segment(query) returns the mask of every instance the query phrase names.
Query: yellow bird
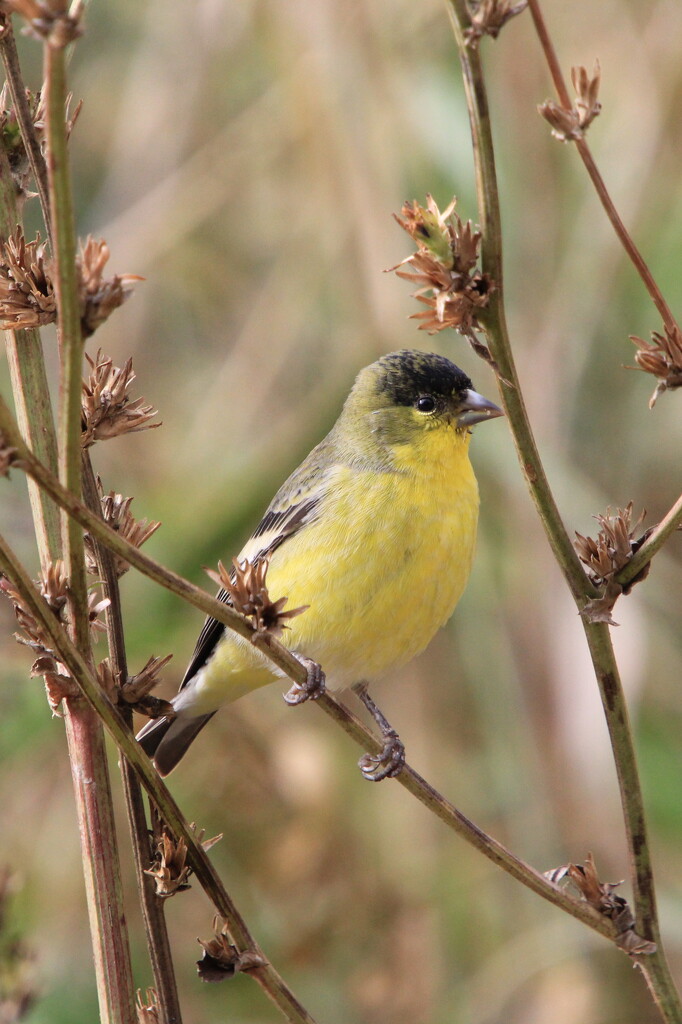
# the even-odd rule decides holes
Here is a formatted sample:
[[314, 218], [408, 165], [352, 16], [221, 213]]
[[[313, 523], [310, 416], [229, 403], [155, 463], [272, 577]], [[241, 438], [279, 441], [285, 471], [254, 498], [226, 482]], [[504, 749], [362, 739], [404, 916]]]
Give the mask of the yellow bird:
[[[310, 666], [317, 662], [334, 688], [352, 687], [377, 721], [385, 744], [381, 756], [365, 755], [359, 763], [366, 778], [376, 781], [398, 773], [404, 763], [404, 746], [367, 693], [367, 683], [402, 665], [421, 652], [450, 617], [467, 583], [474, 553], [479, 503], [478, 486], [468, 457], [472, 425], [502, 415], [501, 409], [474, 391], [470, 380], [455, 364], [437, 354], [403, 350], [384, 356], [360, 372], [333, 428], [280, 488], [239, 557], [253, 563], [268, 559], [267, 585], [274, 598], [286, 596], [290, 606], [309, 605], [307, 610], [290, 621], [281, 641], [308, 667], [310, 687], [291, 691], [290, 704], [319, 694], [322, 683]], [[281, 672], [247, 641], [209, 617], [205, 623], [179, 691], [172, 702], [177, 718], [151, 720], [137, 736], [163, 776], [171, 771], [218, 708], [282, 676]], [[222, 589], [218, 598], [229, 601], [228, 593]]]

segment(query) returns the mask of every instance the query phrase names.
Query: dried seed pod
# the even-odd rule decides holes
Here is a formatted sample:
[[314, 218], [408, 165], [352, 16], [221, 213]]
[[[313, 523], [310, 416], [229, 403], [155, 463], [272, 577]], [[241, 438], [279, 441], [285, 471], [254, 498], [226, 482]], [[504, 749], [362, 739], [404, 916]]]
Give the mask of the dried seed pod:
[[650, 409], [654, 406], [660, 394], [667, 390], [674, 390], [682, 385], [682, 333], [676, 323], [673, 327], [664, 326], [663, 333], [653, 331], [650, 343], [637, 336], [630, 336], [630, 340], [639, 348], [635, 356], [637, 368], [656, 377], [659, 381], [649, 403]]
[[145, 404], [143, 398], [131, 401], [127, 393], [136, 376], [132, 368], [132, 359], [128, 359], [122, 368], [114, 366], [111, 358], [104, 357], [99, 350], [94, 359], [85, 354], [92, 371], [88, 379], [83, 381], [82, 410], [82, 445], [87, 448], [97, 440], [106, 439], [128, 433], [158, 427], [160, 423], [151, 421], [158, 411]]
[[[442, 212], [429, 194], [426, 209], [416, 202], [403, 204], [400, 217], [394, 215], [397, 222], [413, 239], [419, 247], [416, 252], [391, 269], [400, 277], [413, 282], [419, 286], [414, 296], [429, 309], [412, 315], [414, 319], [421, 320], [420, 329], [434, 334], [449, 326], [468, 336], [478, 327], [477, 312], [486, 306], [493, 286], [489, 279], [476, 269], [481, 235], [469, 220], [465, 224], [454, 211], [456, 199]], [[407, 265], [412, 269], [408, 272], [399, 268]]]
[[606, 622], [612, 625], [617, 625], [611, 617], [611, 613], [617, 599], [623, 593], [628, 593], [634, 583], [643, 580], [648, 572], [649, 566], [627, 587], [622, 587], [614, 578], [619, 571], [625, 567], [650, 533], [651, 529], [644, 532], [639, 538], [634, 537], [640, 528], [647, 512], [642, 512], [634, 524], [632, 520], [633, 503], [629, 502], [625, 509], [618, 509], [613, 514], [609, 508], [606, 514], [594, 516], [601, 528], [596, 538], [586, 537], [576, 532], [574, 546], [581, 560], [586, 566], [590, 581], [602, 591], [598, 597], [587, 602], [580, 613], [591, 622]]
[[240, 561], [233, 557], [233, 567], [229, 572], [221, 562], [218, 563], [218, 572], [206, 568], [207, 573], [227, 594], [233, 607], [242, 614], [252, 619], [256, 629], [269, 632], [278, 637], [286, 627], [285, 621], [305, 612], [309, 606], [304, 606], [284, 611], [288, 597], [283, 597], [273, 601], [270, 597], [266, 583], [266, 576], [270, 559], [264, 558], [252, 564], [246, 559]]
[[476, 48], [481, 38], [486, 35], [496, 39], [501, 30], [509, 20], [522, 12], [527, 6], [527, 0], [515, 3], [511, 0], [469, 0], [468, 4], [471, 20], [471, 26], [465, 31], [465, 41], [469, 47]]

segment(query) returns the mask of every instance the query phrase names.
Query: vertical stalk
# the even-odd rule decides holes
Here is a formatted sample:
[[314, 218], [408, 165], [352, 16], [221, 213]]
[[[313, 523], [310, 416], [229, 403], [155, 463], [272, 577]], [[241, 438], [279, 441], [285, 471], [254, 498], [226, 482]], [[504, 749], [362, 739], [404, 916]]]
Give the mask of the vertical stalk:
[[0, 53], [13, 106], [20, 128], [24, 144], [38, 192], [48, 237], [50, 238], [51, 228], [47, 177], [45, 164], [35, 132], [31, 117], [23, 79], [21, 72], [15, 39], [10, 16], [0, 12]]
[[[102, 724], [82, 696], [64, 699], [66, 726], [79, 821], [86, 888], [101, 1018], [105, 1024], [131, 1024], [136, 1020], [132, 971], [120, 881], [120, 868], [113, 814], [113, 807]], [[75, 259], [76, 243], [65, 125], [66, 85], [65, 49], [48, 38], [44, 46], [46, 107], [47, 164], [60, 349], [59, 442], [58, 470], [61, 482], [70, 492], [81, 494], [81, 387], [83, 346]], [[69, 584], [69, 630], [76, 647], [92, 666], [82, 530], [67, 515], [61, 515], [62, 543]]]
[[[83, 346], [76, 266], [76, 241], [68, 159], [65, 119], [66, 87], [65, 50], [47, 41], [44, 48], [45, 60], [46, 119], [48, 180], [54, 244], [55, 281], [61, 361], [59, 405], [59, 479], [67, 489], [76, 494], [81, 494], [81, 403]], [[87, 608], [87, 593], [82, 530], [66, 516], [62, 516], [62, 537], [65, 561], [70, 581], [70, 603], [73, 637], [81, 652], [89, 652], [90, 641]]]
[[[22, 435], [36, 456], [55, 473], [57, 472], [57, 449], [54, 423], [40, 336], [37, 330], [5, 330], [6, 349], [17, 418]], [[61, 546], [59, 509], [42, 490], [29, 480], [28, 489], [42, 569], [60, 557]], [[0, 145], [0, 238], [5, 241], [18, 223], [15, 185], [5, 150]]]
[[[520, 460], [549, 542], [579, 609], [583, 608], [593, 589], [581, 567], [559, 515], [542, 468], [519, 390], [504, 312], [502, 285], [502, 231], [490, 116], [480, 54], [467, 46], [465, 35], [470, 20], [465, 0], [446, 0], [458, 47], [471, 125], [482, 231], [482, 265], [496, 285], [487, 314], [485, 325], [490, 348], [503, 376], [512, 382], [513, 388], [502, 387], [503, 399]], [[657, 1004], [668, 1021], [682, 1021], [682, 1006], [661, 947], [652, 871], [642, 795], [633, 740], [624, 695], [607, 625], [590, 623], [582, 619], [608, 726], [618, 778], [622, 809], [630, 855], [630, 871], [635, 899], [636, 929], [639, 935], [658, 944], [658, 952], [638, 959]], [[533, 11], [537, 8], [537, 0], [532, 0]]]
[[[165, 919], [164, 902], [157, 894], [153, 878], [144, 871], [153, 860], [141, 786], [135, 771], [123, 754], [119, 752], [119, 757], [128, 821], [133, 849], [137, 883], [160, 1018], [158, 1024], [181, 1024], [182, 1018], [169, 938]], [[107, 637], [111, 661], [115, 676], [124, 683], [128, 672], [119, 588], [112, 553], [92, 534], [100, 576], [104, 583], [104, 593], [111, 603], [106, 611]], [[101, 506], [95, 477], [88, 451], [83, 453], [83, 486], [85, 503], [95, 515], [101, 516]], [[120, 709], [129, 728], [132, 728], [132, 715], [129, 710]]]

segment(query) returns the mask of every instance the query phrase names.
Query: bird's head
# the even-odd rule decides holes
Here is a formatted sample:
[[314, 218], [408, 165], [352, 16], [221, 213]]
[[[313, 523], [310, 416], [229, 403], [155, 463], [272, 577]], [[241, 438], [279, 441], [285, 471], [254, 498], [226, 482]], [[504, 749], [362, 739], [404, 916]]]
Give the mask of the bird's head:
[[446, 428], [465, 438], [473, 424], [504, 415], [499, 407], [473, 390], [472, 382], [464, 372], [443, 356], [414, 350], [401, 350], [386, 355], [360, 372], [344, 407], [343, 419], [350, 424], [368, 423], [374, 442], [385, 448], [418, 442], [419, 437], [432, 430]]

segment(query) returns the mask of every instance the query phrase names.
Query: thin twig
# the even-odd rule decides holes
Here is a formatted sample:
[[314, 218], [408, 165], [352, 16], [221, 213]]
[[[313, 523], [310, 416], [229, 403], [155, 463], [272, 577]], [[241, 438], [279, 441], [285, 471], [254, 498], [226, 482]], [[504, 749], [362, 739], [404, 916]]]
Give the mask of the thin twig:
[[[677, 323], [645, 260], [639, 251], [616, 209], [603, 179], [595, 162], [586, 139], [579, 136], [573, 140], [594, 186], [600, 201], [622, 245], [644, 284], [666, 327], [671, 332], [677, 328]], [[555, 50], [541, 11], [539, 0], [529, 0], [528, 6], [562, 107], [571, 111], [572, 105]]]
[[624, 586], [632, 582], [635, 578], [650, 562], [671, 534], [682, 526], [682, 494], [663, 519], [659, 523], [626, 565], [614, 578], [617, 583]]
[[[458, 835], [508, 874], [544, 899], [558, 907], [612, 941], [616, 940], [616, 931], [612, 922], [599, 913], [587, 903], [575, 899], [525, 862], [518, 858], [499, 842], [479, 828], [412, 768], [408, 763], [394, 780], [401, 785]], [[356, 743], [372, 753], [380, 753], [383, 745], [361, 722], [351, 711], [341, 704], [330, 693], [324, 693], [316, 702], [329, 716], [333, 718]]]
[[215, 869], [193, 831], [188, 825], [179, 807], [140, 746], [135, 740], [120, 712], [106, 696], [84, 658], [49, 608], [38, 594], [25, 570], [4, 538], [0, 535], [0, 568], [19, 590], [28, 610], [40, 624], [53, 649], [69, 671], [91, 708], [105, 725], [124, 756], [135, 770], [143, 785], [177, 839], [183, 838], [187, 846], [188, 857], [197, 878], [219, 913], [228, 923], [231, 938], [238, 952], [250, 954], [251, 966], [248, 971], [292, 1024], [314, 1024], [313, 1018], [298, 1001], [278, 973], [267, 960], [223, 885]]

